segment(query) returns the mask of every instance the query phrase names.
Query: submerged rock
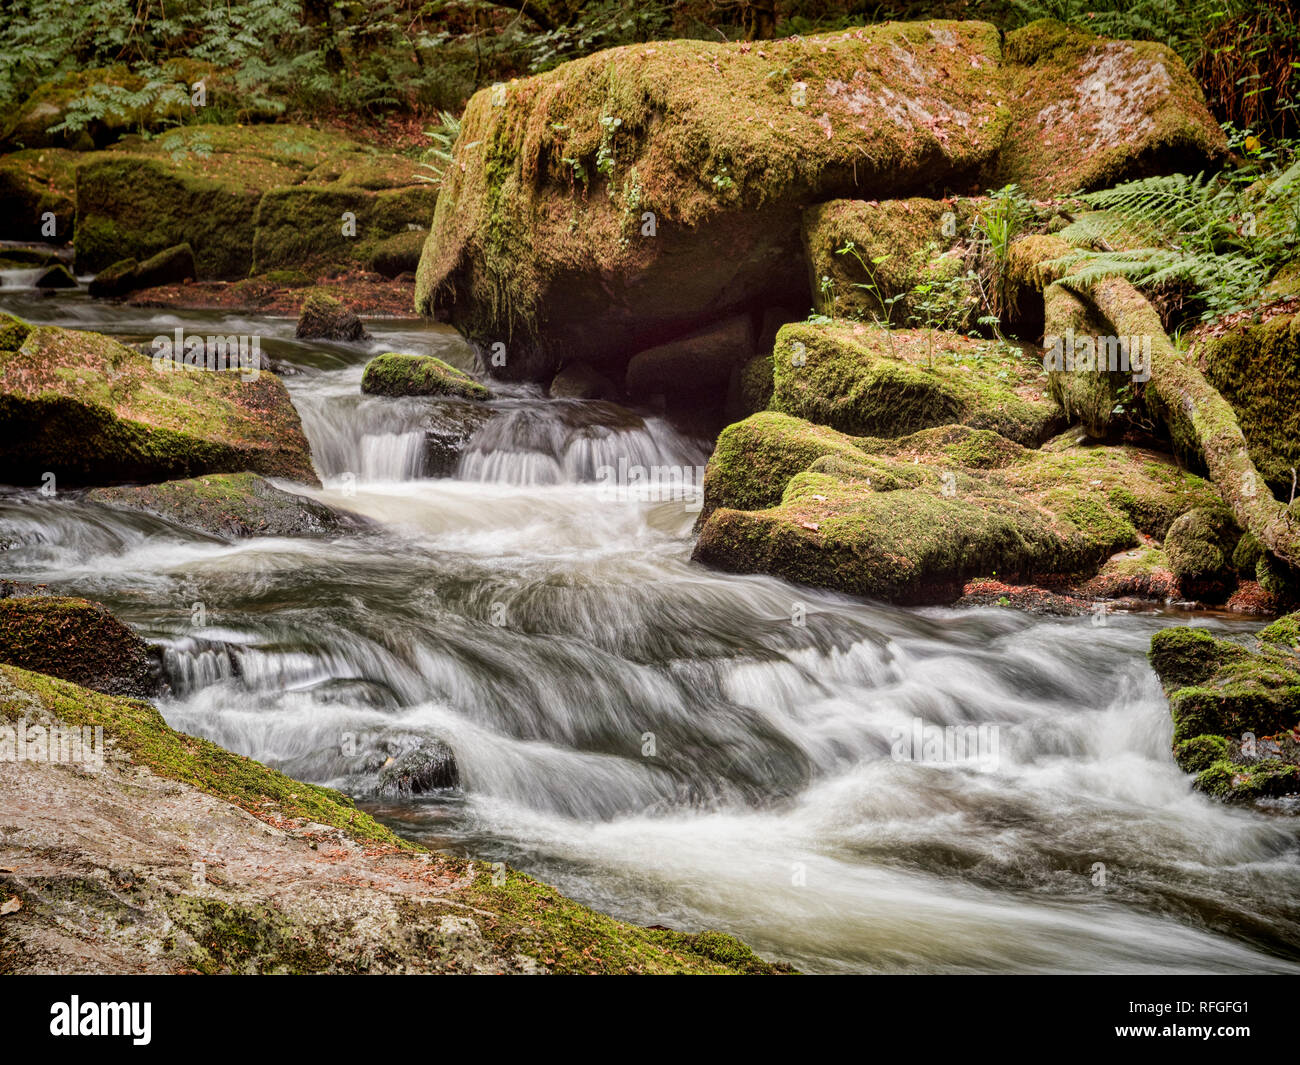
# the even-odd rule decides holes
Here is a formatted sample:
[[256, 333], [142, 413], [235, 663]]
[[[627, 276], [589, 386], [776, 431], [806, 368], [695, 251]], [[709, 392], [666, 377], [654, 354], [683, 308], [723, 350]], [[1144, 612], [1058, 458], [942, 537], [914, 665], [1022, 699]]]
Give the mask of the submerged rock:
[[1224, 153], [1225, 141], [1178, 56], [1162, 45], [1107, 42], [1082, 32], [1040, 24], [1010, 36], [1006, 50], [990, 23], [937, 21], [892, 23], [754, 45], [684, 40], [627, 45], [563, 64], [553, 70], [471, 98], [421, 263], [416, 296], [420, 312], [449, 321], [481, 349], [504, 343], [507, 359], [492, 372], [518, 379], [548, 380], [575, 350], [596, 365], [618, 371], [640, 350], [775, 301], [806, 306], [810, 297], [800, 235], [805, 207], [837, 198], [881, 199], [1012, 179], [1033, 195], [1067, 192], [1171, 167], [1194, 171]]
[[498, 414], [495, 410], [475, 402], [461, 402], [449, 401], [432, 404], [425, 426], [425, 477], [448, 477], [455, 474], [461, 457], [480, 430]]
[[158, 685], [147, 644], [102, 606], [84, 599], [39, 595], [0, 598], [0, 662], [67, 680], [103, 693], [141, 697], [151, 694]]
[[359, 317], [334, 297], [322, 291], [313, 291], [303, 302], [294, 336], [305, 339], [320, 339], [344, 341], [357, 341], [369, 338]]
[[611, 401], [620, 398], [620, 389], [607, 377], [585, 362], [575, 362], [565, 366], [551, 381], [548, 387], [548, 393], [553, 399], [601, 400]]
[[1246, 801], [1300, 793], [1300, 747], [1296, 734], [1300, 713], [1300, 615], [1292, 614], [1261, 630], [1251, 647], [1217, 638], [1202, 629], [1181, 627], [1164, 629], [1152, 638], [1149, 657], [1169, 700], [1174, 726], [1174, 757], [1183, 770], [1197, 774], [1195, 787], [1228, 801]]
[[223, 537], [332, 535], [362, 527], [363, 520], [307, 497], [280, 490], [255, 473], [213, 474], [197, 478], [146, 485], [92, 489], [85, 497], [90, 502], [150, 513], [182, 526]]
[[446, 396], [477, 400], [489, 399], [491, 395], [488, 389], [467, 374], [432, 356], [389, 352], [379, 355], [368, 363], [364, 370], [361, 385], [362, 391], [370, 394], [390, 396]]
[[380, 770], [378, 781], [380, 792], [396, 796], [418, 794], [458, 787], [460, 782], [459, 772], [452, 750], [440, 740], [428, 740], [392, 759]]
[[7, 316], [0, 318], [0, 462], [14, 483], [33, 483], [53, 474], [58, 484], [93, 484], [161, 480], [207, 473], [252, 471], [318, 485], [300, 420], [282, 383], [272, 373], [197, 369], [157, 368], [153, 360], [100, 334], [44, 326], [32, 327]]
[[1067, 584], [1093, 576], [1113, 554], [1140, 544], [1140, 534], [1161, 537], [1180, 513], [1218, 500], [1212, 486], [1153, 453], [1133, 448], [1084, 448], [1063, 436], [1034, 451], [989, 431], [957, 425], [941, 426], [894, 439], [853, 437], [779, 413], [765, 411], [724, 430], [705, 476], [703, 522], [694, 558], [732, 572], [768, 573], [797, 582], [870, 597], [910, 603], [952, 601], [969, 580], [986, 576], [1021, 583]]
[[48, 267], [34, 283], [36, 288], [45, 289], [76, 288], [78, 283], [67, 267], [61, 264]]

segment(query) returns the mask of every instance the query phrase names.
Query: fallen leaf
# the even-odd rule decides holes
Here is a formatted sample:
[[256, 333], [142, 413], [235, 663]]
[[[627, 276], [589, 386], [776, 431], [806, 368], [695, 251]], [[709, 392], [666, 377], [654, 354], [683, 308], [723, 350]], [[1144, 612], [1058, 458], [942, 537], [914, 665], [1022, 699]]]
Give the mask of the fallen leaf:
[[16, 896], [12, 896], [4, 902], [0, 904], [0, 916], [7, 915], [16, 912], [22, 908], [22, 901]]

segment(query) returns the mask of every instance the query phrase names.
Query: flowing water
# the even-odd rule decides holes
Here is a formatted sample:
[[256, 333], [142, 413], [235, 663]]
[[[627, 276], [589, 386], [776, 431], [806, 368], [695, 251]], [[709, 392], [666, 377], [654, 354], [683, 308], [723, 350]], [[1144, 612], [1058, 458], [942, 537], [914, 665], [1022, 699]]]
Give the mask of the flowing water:
[[[263, 350], [301, 371], [285, 377], [325, 486], [311, 495], [371, 519], [361, 530], [324, 540], [263, 538], [229, 544], [149, 518], [12, 489], [0, 496], [5, 575], [100, 599], [163, 648], [170, 693], [159, 704], [169, 723], [303, 778], [345, 789], [398, 831], [444, 849], [521, 867], [598, 909], [642, 923], [733, 931], [761, 952], [810, 971], [1300, 972], [1300, 826], [1292, 815], [1227, 808], [1195, 794], [1170, 757], [1170, 714], [1143, 655], [1153, 631], [1188, 619], [1162, 614], [1050, 620], [997, 609], [905, 609], [869, 604], [761, 578], [717, 574], [689, 563], [697, 500], [627, 497], [596, 483], [600, 466], [702, 463], [708, 444], [607, 405], [549, 401], [524, 387], [500, 397], [451, 477], [423, 477], [423, 432], [433, 401], [362, 397], [358, 386], [365, 359], [383, 349], [433, 353], [466, 366], [468, 352], [452, 332], [421, 322], [370, 322], [375, 341], [354, 346], [294, 341], [289, 320], [106, 307], [76, 293], [43, 300], [10, 280], [0, 305], [33, 319], [145, 339], [175, 328], [261, 335]], [[376, 796], [377, 771], [386, 758], [431, 737], [448, 743], [459, 765], [462, 788], [400, 801]], [[977, 758], [907, 748], [917, 729], [969, 725]], [[1216, 631], [1249, 632], [1249, 622], [1197, 618]]]

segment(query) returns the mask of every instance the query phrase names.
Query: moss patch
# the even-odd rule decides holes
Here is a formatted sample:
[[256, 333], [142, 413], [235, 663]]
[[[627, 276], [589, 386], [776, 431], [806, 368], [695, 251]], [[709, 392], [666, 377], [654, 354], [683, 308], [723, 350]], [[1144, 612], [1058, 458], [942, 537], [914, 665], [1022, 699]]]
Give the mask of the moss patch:
[[50, 327], [33, 328], [17, 351], [0, 351], [0, 460], [18, 483], [32, 483], [48, 472], [73, 483], [110, 483], [133, 480], [163, 480], [185, 475], [246, 470], [318, 484], [300, 422], [282, 382], [270, 372], [245, 381], [238, 371], [156, 370], [151, 359], [102, 335]]
[[361, 387], [363, 392], [389, 396], [430, 395], [454, 396], [469, 399], [486, 399], [490, 397], [490, 391], [468, 375], [435, 357], [397, 353], [384, 353], [370, 361], [364, 369]]
[[706, 472], [704, 522], [694, 555], [698, 560], [736, 572], [765, 572], [803, 583], [899, 602], [948, 601], [959, 596], [963, 583], [981, 576], [1035, 583], [1092, 576], [1117, 551], [1138, 546], [1140, 536], [1197, 504], [1208, 505], [1217, 498], [1209, 484], [1135, 448], [1084, 448], [1061, 441], [1041, 450], [1026, 449], [991, 431], [950, 424], [894, 439], [854, 438], [780, 414], [766, 411], [724, 431]]
[[1037, 445], [1063, 426], [1061, 410], [1045, 393], [1041, 367], [1025, 358], [1020, 351], [956, 334], [921, 330], [887, 330], [858, 323], [838, 321], [824, 324], [790, 324], [780, 329], [774, 351], [774, 386], [770, 409], [811, 420], [853, 435], [897, 436], [934, 426], [960, 422], [976, 428], [987, 428], [1026, 445]]

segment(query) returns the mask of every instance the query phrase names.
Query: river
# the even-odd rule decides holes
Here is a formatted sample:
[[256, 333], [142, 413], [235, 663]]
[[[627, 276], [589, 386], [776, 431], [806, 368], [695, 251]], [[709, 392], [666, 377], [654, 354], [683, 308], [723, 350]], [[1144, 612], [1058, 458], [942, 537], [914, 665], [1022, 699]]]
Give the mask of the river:
[[[100, 600], [164, 650], [171, 693], [158, 703], [168, 723], [297, 776], [343, 789], [400, 833], [440, 848], [522, 868], [597, 909], [644, 924], [729, 930], [765, 955], [813, 972], [1300, 972], [1300, 822], [1292, 815], [1225, 807], [1196, 794], [1171, 759], [1169, 711], [1144, 655], [1152, 632], [1189, 618], [1169, 611], [1058, 620], [997, 609], [901, 609], [795, 587], [773, 579], [713, 573], [689, 562], [698, 500], [618, 498], [595, 483], [600, 465], [702, 464], [709, 448], [659, 420], [508, 387], [452, 477], [421, 477], [422, 427], [432, 401], [361, 396], [365, 359], [386, 349], [430, 353], [468, 367], [469, 351], [450, 329], [419, 321], [368, 321], [373, 341], [352, 345], [293, 340], [294, 322], [248, 314], [155, 311], [93, 302], [79, 292], [46, 297], [20, 287], [31, 271], [0, 276], [0, 307], [37, 322], [100, 330], [136, 342], [173, 329], [260, 335], [264, 351], [301, 371], [286, 378], [325, 487], [308, 494], [371, 519], [363, 529], [327, 540], [263, 538], [228, 544], [154, 519], [18, 489], [0, 490], [4, 575]], [[400, 801], [375, 797], [377, 771], [387, 754], [431, 736], [451, 745], [461, 772], [461, 789]], [[981, 725], [979, 758], [896, 758], [918, 728]], [[1246, 633], [1258, 622], [1198, 616], [1213, 631]]]

